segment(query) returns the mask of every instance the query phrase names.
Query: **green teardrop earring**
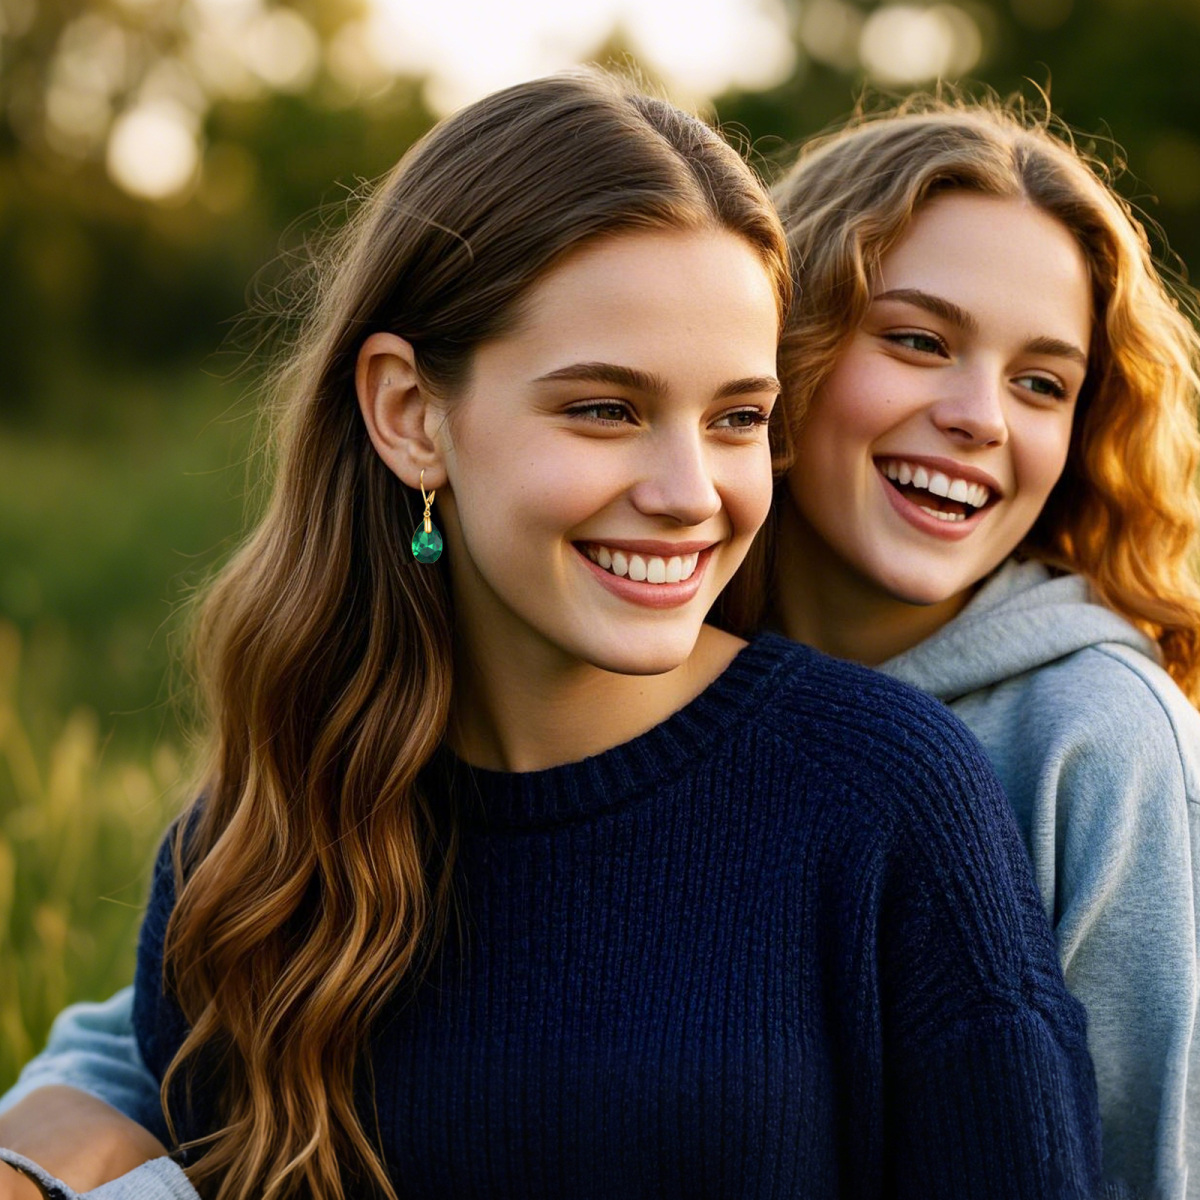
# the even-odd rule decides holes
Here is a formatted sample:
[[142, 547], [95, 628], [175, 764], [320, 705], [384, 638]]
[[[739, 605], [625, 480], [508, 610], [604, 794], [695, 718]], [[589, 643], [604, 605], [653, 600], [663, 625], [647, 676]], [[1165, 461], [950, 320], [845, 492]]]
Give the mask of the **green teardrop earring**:
[[422, 524], [414, 532], [411, 545], [414, 558], [420, 563], [432, 563], [438, 561], [443, 549], [443, 540], [439, 531], [433, 526], [431, 518], [431, 508], [436, 494], [436, 490], [427, 494], [423, 486], [423, 470], [420, 476], [420, 487], [425, 508]]

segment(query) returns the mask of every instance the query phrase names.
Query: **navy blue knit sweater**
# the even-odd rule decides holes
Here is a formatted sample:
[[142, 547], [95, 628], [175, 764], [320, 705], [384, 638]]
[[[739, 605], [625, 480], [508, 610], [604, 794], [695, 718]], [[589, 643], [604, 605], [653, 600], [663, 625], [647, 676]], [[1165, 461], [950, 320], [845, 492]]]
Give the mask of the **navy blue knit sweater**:
[[[937, 702], [881, 676], [764, 634], [697, 699], [642, 737], [581, 762], [523, 775], [473, 769], [444, 753], [439, 774], [467, 814], [456, 879], [466, 933], [451, 937], [414, 1000], [395, 1004], [377, 1026], [370, 1052], [382, 1152], [402, 1198], [545, 1198], [868, 1197], [1040, 1200], [1098, 1195], [1099, 1129], [1082, 1009], [1065, 991], [1051, 938], [1007, 804], [972, 736]], [[161, 854], [139, 952], [134, 1024], [146, 1063], [160, 1079], [185, 1032], [180, 1011], [161, 989], [161, 941], [175, 893], [168, 854]], [[373, 1128], [368, 1096], [361, 1097], [365, 1128]]]

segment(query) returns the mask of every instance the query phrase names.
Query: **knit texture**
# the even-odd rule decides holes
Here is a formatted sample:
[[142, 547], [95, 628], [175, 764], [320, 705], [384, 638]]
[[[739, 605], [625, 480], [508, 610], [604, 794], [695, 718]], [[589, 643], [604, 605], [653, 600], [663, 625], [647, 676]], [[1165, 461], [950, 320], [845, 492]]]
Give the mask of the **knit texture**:
[[1200, 715], [1162, 667], [1157, 645], [1101, 601], [1080, 575], [1054, 573], [1037, 561], [1009, 561], [997, 570], [956, 617], [930, 637], [879, 668], [944, 700], [982, 743], [1013, 808], [1054, 933], [1068, 989], [1085, 1007], [1100, 1106], [1105, 1177], [1123, 1180], [1154, 1200], [1200, 1200], [1200, 966], [1197, 937], [1200, 920]]
[[[381, 1149], [401, 1197], [739, 1197], [1086, 1198], [1099, 1194], [1099, 1133], [1082, 1010], [1065, 991], [1051, 937], [1009, 809], [975, 740], [941, 705], [901, 684], [770, 635], [762, 635], [698, 698], [643, 736], [585, 761], [520, 775], [471, 768], [444, 751], [429, 776], [464, 822], [456, 885], [465, 933], [451, 937], [415, 999], [391, 1005], [369, 1047]], [[182, 1015], [162, 989], [162, 937], [175, 898], [170, 854], [163, 848], [140, 945], [133, 1021], [144, 1061], [160, 1079], [183, 1038]], [[359, 1110], [373, 1128], [366, 1071]]]

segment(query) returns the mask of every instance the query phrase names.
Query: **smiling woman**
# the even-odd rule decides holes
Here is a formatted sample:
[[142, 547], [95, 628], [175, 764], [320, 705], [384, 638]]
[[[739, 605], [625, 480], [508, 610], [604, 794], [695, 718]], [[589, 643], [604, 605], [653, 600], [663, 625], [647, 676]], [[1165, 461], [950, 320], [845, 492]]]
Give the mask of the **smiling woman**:
[[[670, 674], [683, 663], [712, 676], [730, 655], [702, 620], [745, 555], [769, 508], [772, 483], [767, 426], [780, 384], [773, 376], [780, 307], [779, 280], [764, 269], [762, 252], [738, 233], [719, 228], [627, 234], [578, 249], [546, 273], [524, 299], [521, 322], [511, 334], [483, 342], [475, 353], [467, 383], [451, 400], [428, 396], [412, 345], [395, 334], [373, 333], [359, 352], [358, 379], [367, 431], [382, 460], [407, 482], [421, 471], [437, 490], [463, 660], [486, 718], [470, 721], [460, 712], [460, 749], [470, 761], [507, 770], [529, 770], [591, 754], [642, 731], [687, 698]], [[593, 701], [600, 699], [596, 674], [580, 664], [615, 674], [606, 686], [628, 687], [619, 677], [650, 675], [639, 700], [625, 699], [615, 718], [566, 743], [560, 715], [583, 680]], [[665, 582], [670, 560], [677, 559], [675, 583]], [[597, 562], [602, 547], [611, 553], [607, 569]], [[683, 557], [696, 560], [683, 581]], [[502, 703], [520, 694], [519, 709]]]
[[[794, 634], [830, 649], [838, 636], [852, 636], [858, 656], [883, 660], [895, 650], [888, 639], [907, 642], [944, 624], [968, 600], [970, 587], [1017, 547], [1041, 513], [1066, 464], [1076, 402], [1085, 377], [1092, 322], [1090, 273], [1080, 245], [1060, 222], [1023, 200], [952, 191], [932, 199], [917, 213], [903, 238], [881, 256], [870, 306], [810, 404], [796, 452], [782, 534], [787, 562], [820, 565], [821, 599], [788, 588]], [[836, 614], [832, 633], [818, 627], [825, 614]], [[879, 648], [864, 655], [863, 636]]]
[[1022, 828], [1071, 990], [1085, 1005], [1100, 1094], [1106, 1173], [1149, 1196], [1183, 1200], [1200, 1171], [1200, 1039], [1197, 1035], [1197, 913], [1200, 900], [1200, 717], [1190, 702], [1200, 698], [1200, 503], [1196, 491], [1200, 341], [1180, 306], [1194, 303], [1186, 290], [1172, 297], [1150, 258], [1147, 236], [1131, 212], [1067, 140], [1001, 106], [917, 98], [808, 145], [776, 191], [798, 269], [799, 297], [784, 334], [779, 368], [796, 425], [796, 457], [776, 511], [773, 584], [749, 575], [734, 585], [791, 636], [924, 688], [952, 706], [987, 748]]
[[[280, 465], [269, 512], [205, 597], [196, 638], [210, 722], [195, 803], [161, 849], [141, 938], [130, 1035], [128, 995], [102, 1011], [106, 1044], [86, 1037], [98, 1014], [75, 1015], [92, 1057], [51, 1054], [22, 1084], [28, 1094], [0, 1123], [27, 1172], [62, 1161], [44, 1134], [66, 1101], [38, 1083], [80, 1084], [123, 1105], [169, 1143], [179, 1163], [154, 1158], [108, 1185], [105, 1200], [202, 1193], [218, 1200], [467, 1197], [623, 1200], [705, 1197], [1095, 1199], [1099, 1132], [1081, 1011], [1066, 993], [1010, 814], [979, 749], [956, 721], [915, 690], [767, 634], [746, 643], [705, 621], [770, 509], [777, 337], [791, 297], [783, 231], [759, 182], [714, 131], [676, 108], [589, 72], [518, 85], [450, 117], [398, 164], [333, 252], [304, 335], [281, 373]], [[72, 1148], [96, 1136], [120, 1152], [87, 1166], [93, 1184], [148, 1153], [71, 1092]], [[423, 563], [409, 541], [428, 515], [444, 535], [445, 554]]]

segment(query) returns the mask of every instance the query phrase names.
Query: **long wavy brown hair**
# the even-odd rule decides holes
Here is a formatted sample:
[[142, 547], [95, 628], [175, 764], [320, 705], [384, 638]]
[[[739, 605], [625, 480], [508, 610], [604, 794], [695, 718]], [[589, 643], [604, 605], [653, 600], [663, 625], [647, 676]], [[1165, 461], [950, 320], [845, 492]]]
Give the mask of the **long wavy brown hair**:
[[[1102, 599], [1158, 642], [1168, 670], [1194, 703], [1200, 698], [1200, 588], [1196, 575], [1200, 512], [1196, 484], [1200, 439], [1197, 423], [1200, 353], [1193, 292], [1177, 280], [1169, 287], [1153, 256], [1145, 227], [1112, 186], [1111, 173], [1101, 161], [1080, 149], [1065, 126], [1018, 100], [975, 99], [949, 94], [913, 96], [896, 107], [860, 113], [843, 129], [808, 142], [773, 192], [789, 238], [797, 295], [781, 342], [779, 366], [794, 437], [802, 436], [804, 414], [866, 313], [880, 260], [904, 235], [917, 211], [934, 196], [955, 190], [1026, 199], [1061, 223], [1081, 245], [1091, 276], [1094, 333], [1065, 469], [1018, 554], [1085, 575]], [[755, 579], [753, 561], [726, 591], [727, 623], [745, 629], [761, 617], [770, 553]]]
[[442, 568], [415, 563], [408, 543], [422, 513], [420, 499], [389, 471], [371, 447], [356, 401], [354, 374], [358, 346], [374, 330], [394, 332], [414, 345], [420, 374], [432, 393], [453, 401], [479, 344], [514, 328], [527, 291], [551, 266], [585, 243], [631, 230], [724, 228], [755, 247], [776, 286], [782, 319], [791, 294], [783, 232], [765, 190], [738, 154], [702, 121], [601, 72], [584, 70], [512, 87], [471, 106], [436, 127], [373, 189], [323, 257], [301, 332], [277, 374], [272, 493], [264, 517], [206, 593], [195, 624], [194, 661], [207, 718], [206, 751], [194, 809], [181, 823], [174, 845], [178, 898], [166, 936], [164, 979], [191, 1027], [162, 1085], [168, 1110], [190, 1077], [221, 1080], [218, 1129], [193, 1144], [202, 1152], [188, 1172], [200, 1190], [221, 1200], [397, 1193], [353, 1098], [372, 1024], [396, 989], [417, 981], [445, 916], [454, 840], [422, 786], [421, 774], [443, 737], [451, 707], [453, 608]]

